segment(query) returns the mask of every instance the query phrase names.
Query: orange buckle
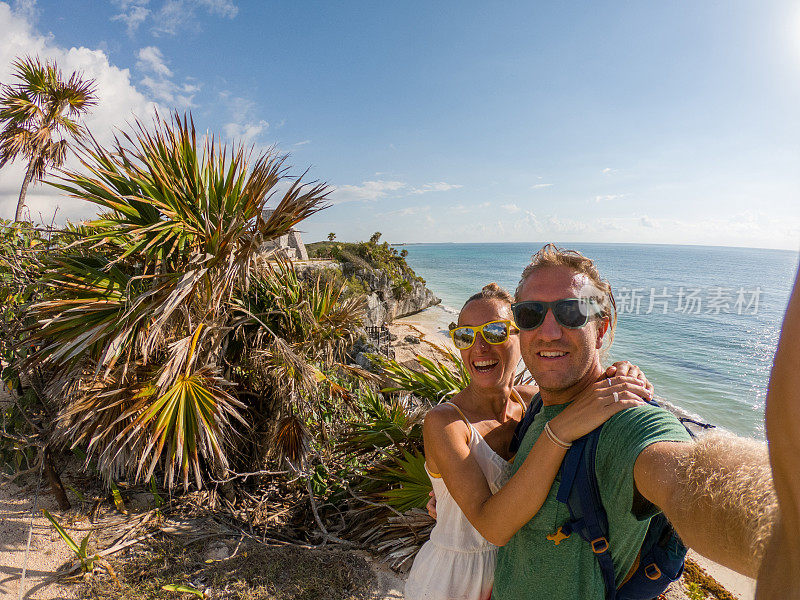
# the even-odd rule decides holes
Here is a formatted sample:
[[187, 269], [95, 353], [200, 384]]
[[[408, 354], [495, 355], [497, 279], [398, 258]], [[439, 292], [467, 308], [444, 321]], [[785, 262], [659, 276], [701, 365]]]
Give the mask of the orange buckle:
[[555, 533], [546, 535], [546, 539], [553, 541], [556, 546], [560, 544], [565, 539], [569, 538], [569, 535], [563, 533], [561, 525]]
[[660, 570], [655, 563], [652, 563], [646, 567], [645, 566], [644, 572], [646, 576], [650, 579], [654, 581], [660, 578], [662, 574]]
[[591, 546], [594, 553], [597, 554], [602, 553], [608, 550], [609, 545], [607, 540], [604, 536], [596, 539], [591, 542]]

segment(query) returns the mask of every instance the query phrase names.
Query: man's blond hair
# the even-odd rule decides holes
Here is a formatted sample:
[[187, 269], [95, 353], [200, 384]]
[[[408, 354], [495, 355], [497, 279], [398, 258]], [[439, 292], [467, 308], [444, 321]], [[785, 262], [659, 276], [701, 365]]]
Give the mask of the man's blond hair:
[[606, 351], [613, 342], [617, 319], [617, 309], [610, 283], [601, 277], [597, 268], [593, 261], [579, 252], [574, 250], [559, 248], [552, 243], [548, 243], [532, 256], [531, 262], [524, 269], [519, 283], [515, 292], [515, 300], [519, 301], [522, 288], [528, 277], [535, 271], [542, 268], [563, 266], [587, 277], [595, 289], [591, 295], [596, 297], [601, 303], [601, 316], [609, 321], [609, 327], [605, 337], [608, 341]]

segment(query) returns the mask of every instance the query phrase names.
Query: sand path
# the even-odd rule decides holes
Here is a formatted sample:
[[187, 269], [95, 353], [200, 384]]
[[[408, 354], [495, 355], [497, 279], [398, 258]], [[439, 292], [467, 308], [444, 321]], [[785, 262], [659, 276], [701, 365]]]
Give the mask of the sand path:
[[[35, 481], [33, 490], [21, 489], [12, 483], [0, 486], [0, 598], [19, 599], [22, 569], [26, 563], [25, 552], [31, 527], [31, 517], [35, 491]], [[29, 600], [44, 599], [71, 599], [76, 597], [73, 586], [59, 585], [52, 581], [57, 569], [75, 556], [38, 509], [33, 520], [30, 550], [27, 557], [27, 566], [22, 598]], [[56, 514], [57, 505], [49, 493], [39, 493], [38, 508], [44, 508]]]

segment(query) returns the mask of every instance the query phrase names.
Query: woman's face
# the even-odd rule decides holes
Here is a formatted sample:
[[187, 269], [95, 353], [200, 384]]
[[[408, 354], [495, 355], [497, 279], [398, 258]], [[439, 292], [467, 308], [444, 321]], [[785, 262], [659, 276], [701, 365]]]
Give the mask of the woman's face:
[[[512, 327], [507, 340], [501, 344], [495, 345], [487, 343], [482, 334], [478, 334], [472, 346], [464, 350], [460, 350], [461, 357], [471, 377], [471, 384], [480, 387], [503, 387], [509, 385], [513, 379], [520, 359], [519, 332]], [[513, 319], [510, 307], [507, 303], [494, 299], [478, 299], [470, 302], [462, 309], [458, 321], [458, 326], [479, 326], [492, 321]]]

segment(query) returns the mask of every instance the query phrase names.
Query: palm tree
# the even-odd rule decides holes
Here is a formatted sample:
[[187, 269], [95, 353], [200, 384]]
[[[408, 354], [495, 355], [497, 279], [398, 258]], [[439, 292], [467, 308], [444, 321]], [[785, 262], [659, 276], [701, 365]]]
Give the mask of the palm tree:
[[79, 73], [72, 73], [67, 81], [55, 62], [47, 61], [43, 64], [38, 58], [28, 57], [14, 61], [14, 75], [20, 82], [12, 85], [0, 84], [0, 164], [0, 168], [20, 157], [24, 157], [29, 162], [21, 188], [14, 221], [21, 221], [28, 187], [33, 180], [41, 181], [50, 168], [60, 166], [64, 163], [68, 147], [68, 137], [80, 137], [84, 129], [77, 122], [78, 117], [96, 103], [94, 80], [84, 80]]

